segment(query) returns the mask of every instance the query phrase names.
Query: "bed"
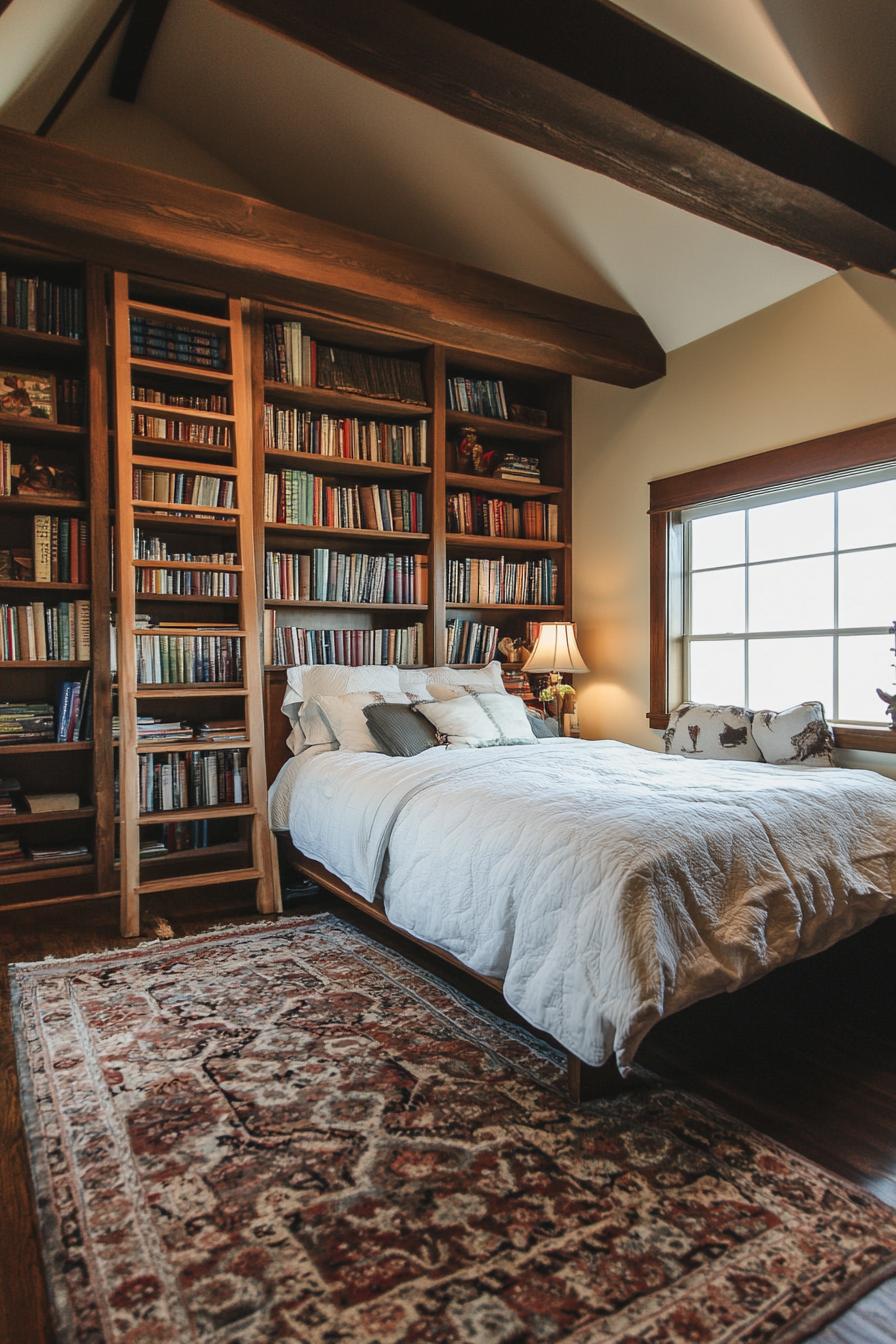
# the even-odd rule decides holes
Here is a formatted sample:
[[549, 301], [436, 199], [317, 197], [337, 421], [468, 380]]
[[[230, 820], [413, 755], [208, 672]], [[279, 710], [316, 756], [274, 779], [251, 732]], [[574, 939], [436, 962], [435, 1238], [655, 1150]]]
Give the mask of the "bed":
[[784, 964], [817, 953], [896, 908], [896, 783], [866, 771], [781, 767], [737, 761], [695, 763], [617, 743], [564, 739], [480, 750], [433, 749], [408, 759], [345, 750], [305, 752], [284, 764], [271, 790], [271, 814], [287, 863], [498, 989], [521, 1018], [553, 1037], [569, 1054], [572, 1092], [601, 1090], [616, 1068], [628, 1071], [646, 1034], [657, 1021], [709, 995], [734, 990]]

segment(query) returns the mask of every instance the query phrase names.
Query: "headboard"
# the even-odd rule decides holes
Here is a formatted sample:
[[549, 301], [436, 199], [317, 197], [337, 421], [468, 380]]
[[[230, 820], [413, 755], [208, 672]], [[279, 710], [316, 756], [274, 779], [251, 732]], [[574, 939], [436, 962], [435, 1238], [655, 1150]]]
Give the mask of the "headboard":
[[286, 687], [286, 669], [265, 670], [263, 681], [264, 711], [264, 734], [268, 783], [272, 783], [282, 766], [290, 757], [286, 742], [289, 732], [289, 722], [280, 709]]

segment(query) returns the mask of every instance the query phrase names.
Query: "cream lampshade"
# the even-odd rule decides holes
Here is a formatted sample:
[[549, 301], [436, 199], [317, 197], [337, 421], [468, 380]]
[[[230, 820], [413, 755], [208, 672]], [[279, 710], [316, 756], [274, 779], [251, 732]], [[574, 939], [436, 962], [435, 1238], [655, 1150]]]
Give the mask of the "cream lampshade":
[[[579, 651], [573, 622], [542, 623], [534, 648], [522, 669], [527, 673], [549, 673], [548, 686], [541, 697], [546, 706], [559, 721], [563, 735], [577, 734], [578, 728], [575, 707], [575, 692], [569, 687], [561, 689], [560, 673], [589, 672], [588, 667]], [[550, 690], [554, 690], [552, 696], [545, 697]]]

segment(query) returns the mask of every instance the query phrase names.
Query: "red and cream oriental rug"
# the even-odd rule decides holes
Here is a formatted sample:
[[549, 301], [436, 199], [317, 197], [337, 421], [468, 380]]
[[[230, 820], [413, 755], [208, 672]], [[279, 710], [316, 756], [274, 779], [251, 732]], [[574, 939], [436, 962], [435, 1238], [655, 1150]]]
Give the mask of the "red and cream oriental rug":
[[17, 966], [12, 975], [21, 1086], [51, 1301], [60, 1340], [248, 1344], [285, 1340], [322, 1344], [635, 1344], [793, 1344], [896, 1270], [896, 1212], [692, 1097], [645, 1079], [619, 1098], [576, 1109], [566, 1101], [561, 1056], [499, 1020], [331, 915], [219, 932], [74, 960]]

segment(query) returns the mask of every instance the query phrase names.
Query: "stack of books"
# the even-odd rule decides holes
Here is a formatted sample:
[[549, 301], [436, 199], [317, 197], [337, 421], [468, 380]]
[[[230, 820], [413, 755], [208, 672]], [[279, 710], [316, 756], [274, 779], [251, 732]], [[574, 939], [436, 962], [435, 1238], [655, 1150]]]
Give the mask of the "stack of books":
[[7, 817], [16, 815], [16, 809], [12, 795], [20, 790], [21, 786], [19, 780], [12, 778], [0, 778], [0, 817]]
[[20, 605], [0, 605], [0, 661], [81, 661], [90, 659], [90, 603], [86, 599], [73, 602], [62, 602], [54, 607], [37, 601]]
[[448, 561], [446, 601], [455, 605], [467, 603], [526, 605], [552, 605], [558, 603], [559, 585], [559, 569], [552, 559], [513, 562], [502, 556], [495, 559], [466, 558]]
[[505, 420], [509, 419], [503, 381], [499, 379], [478, 378], [472, 379], [458, 376], [447, 379], [448, 407], [453, 410]]
[[235, 500], [235, 488], [233, 479], [187, 471], [173, 472], [133, 467], [133, 497], [135, 501], [210, 507], [233, 508]]
[[43, 846], [31, 845], [26, 851], [28, 857], [37, 865], [43, 867], [60, 865], [81, 864], [89, 862], [91, 858], [90, 850], [85, 845], [77, 843], [65, 846]]
[[0, 325], [82, 340], [84, 332], [83, 292], [79, 286], [58, 283], [40, 276], [22, 275], [0, 270]]
[[268, 600], [341, 602], [352, 603], [427, 603], [428, 559], [425, 555], [375, 555], [358, 553], [346, 554], [316, 547], [309, 554], [292, 552], [267, 552], [265, 559], [265, 596]]
[[220, 329], [167, 322], [154, 318], [132, 314], [130, 324], [131, 350], [134, 357], [205, 367], [222, 371], [226, 367], [227, 347], [225, 334]]
[[424, 519], [423, 493], [403, 489], [389, 489], [379, 486], [341, 485], [311, 473], [286, 469], [278, 473], [266, 473], [264, 485], [264, 521], [315, 527], [359, 528], [378, 531], [421, 531]]
[[446, 629], [446, 661], [450, 664], [474, 664], [490, 662], [494, 658], [498, 641], [498, 628], [488, 624], [463, 620], [453, 620], [448, 622]]
[[141, 412], [133, 412], [131, 417], [132, 431], [134, 437], [160, 439], [191, 444], [230, 447], [230, 429], [228, 425], [191, 421], [152, 415]]
[[92, 736], [93, 714], [91, 670], [89, 668], [81, 681], [64, 681], [60, 683], [57, 692], [55, 740], [62, 742], [89, 741]]
[[229, 414], [229, 401], [226, 393], [177, 393], [155, 387], [142, 385], [131, 385], [131, 397], [133, 401], [149, 404], [161, 405], [221, 414]]
[[[139, 741], [152, 740], [175, 742], [193, 740], [193, 730], [189, 725], [179, 721], [165, 721], [150, 715], [137, 715], [137, 736]], [[120, 738], [120, 719], [118, 715], [113, 715], [112, 732], [115, 739]]]
[[537, 484], [541, 484], [541, 466], [539, 458], [511, 452], [504, 453], [501, 463], [493, 474], [497, 479], [522, 481]]
[[320, 343], [303, 332], [299, 321], [266, 322], [264, 338], [264, 362], [265, 378], [270, 381], [301, 386], [314, 386], [348, 393], [416, 404], [426, 404], [421, 364], [416, 360]]
[[22, 865], [27, 861], [19, 840], [16, 836], [2, 836], [0, 840], [0, 871], [11, 868], [16, 865]]
[[559, 532], [559, 506], [555, 504], [544, 504], [537, 501], [527, 501], [518, 507], [507, 500], [468, 492], [450, 492], [447, 497], [447, 528], [450, 533], [557, 540]]
[[195, 740], [203, 742], [213, 741], [219, 742], [244, 740], [247, 731], [245, 723], [237, 718], [230, 720], [214, 720], [195, 725], [194, 732]]
[[5, 702], [0, 704], [0, 745], [18, 743], [55, 741], [55, 723], [53, 707], [50, 703]]
[[355, 666], [365, 664], [386, 664], [417, 665], [422, 662], [424, 635], [422, 622], [403, 629], [305, 629], [294, 626], [276, 626], [276, 611], [265, 611], [264, 616], [264, 656], [266, 665], [287, 666], [302, 664], [337, 664]]
[[350, 460], [391, 463], [402, 465], [427, 465], [427, 422], [423, 419], [407, 424], [350, 418], [340, 418], [266, 403], [264, 410], [264, 443], [267, 450], [303, 452]]

